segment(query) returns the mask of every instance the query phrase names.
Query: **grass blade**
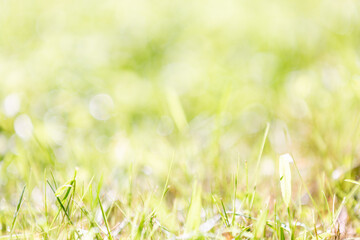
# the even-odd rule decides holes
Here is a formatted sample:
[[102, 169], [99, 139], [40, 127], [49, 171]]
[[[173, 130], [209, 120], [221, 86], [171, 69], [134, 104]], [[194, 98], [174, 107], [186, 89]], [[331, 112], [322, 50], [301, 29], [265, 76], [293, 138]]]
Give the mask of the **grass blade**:
[[[47, 181], [47, 182], [54, 194], [60, 206], [68, 220], [70, 224], [74, 226], [74, 225], [67, 211], [66, 210], [66, 209], [62, 202], [58, 196], [56, 196], [56, 192], [48, 180]], [[78, 231], [76, 229], [75, 231], [79, 238], [81, 238], [81, 237]]]
[[188, 213], [185, 224], [185, 228], [186, 232], [189, 232], [197, 230], [200, 225], [201, 220], [200, 216], [202, 204], [201, 203], [201, 188], [195, 181], [192, 194], [191, 201]]
[[20, 209], [23, 201], [23, 198], [26, 187], [26, 184], [23, 188], [20, 198], [17, 205], [16, 210], [14, 214], [14, 215], [11, 227], [10, 236], [10, 240], [12, 237], [12, 235], [15, 228], [16, 222], [18, 215]]
[[258, 219], [255, 228], [255, 235], [256, 239], [262, 239], [264, 235], [265, 228], [266, 226], [268, 213], [268, 209], [266, 208], [267, 209], [263, 210]]
[[280, 181], [282, 196], [285, 203], [288, 208], [291, 200], [291, 175], [290, 162], [293, 162], [292, 157], [288, 154], [284, 154], [280, 156], [279, 163], [279, 167]]
[[113, 240], [113, 237], [112, 237], [110, 228], [108, 223], [107, 218], [105, 213], [101, 202], [99, 196], [98, 199], [98, 203], [99, 203], [103, 218], [104, 222], [108, 232], [108, 236], [110, 240]]

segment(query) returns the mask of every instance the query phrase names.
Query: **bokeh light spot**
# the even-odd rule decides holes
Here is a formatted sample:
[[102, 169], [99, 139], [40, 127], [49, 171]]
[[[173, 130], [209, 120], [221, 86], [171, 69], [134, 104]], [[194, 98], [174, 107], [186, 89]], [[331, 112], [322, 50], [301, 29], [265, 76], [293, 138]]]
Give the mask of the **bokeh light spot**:
[[107, 94], [98, 94], [91, 98], [89, 105], [89, 109], [90, 113], [95, 119], [105, 121], [103, 120], [107, 120], [111, 117], [111, 113], [114, 107], [114, 103], [111, 97]]
[[24, 140], [28, 140], [31, 138], [33, 131], [33, 125], [31, 119], [26, 114], [22, 114], [15, 119], [14, 126], [15, 131], [18, 136]]

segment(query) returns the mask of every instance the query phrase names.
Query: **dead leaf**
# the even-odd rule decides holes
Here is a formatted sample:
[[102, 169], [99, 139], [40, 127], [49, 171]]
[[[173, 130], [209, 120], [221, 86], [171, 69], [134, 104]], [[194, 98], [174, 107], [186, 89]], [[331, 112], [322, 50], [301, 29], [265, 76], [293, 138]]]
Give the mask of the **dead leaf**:
[[224, 236], [226, 240], [230, 240], [234, 239], [234, 238], [231, 233], [232, 232], [226, 232], [222, 233], [222, 236]]

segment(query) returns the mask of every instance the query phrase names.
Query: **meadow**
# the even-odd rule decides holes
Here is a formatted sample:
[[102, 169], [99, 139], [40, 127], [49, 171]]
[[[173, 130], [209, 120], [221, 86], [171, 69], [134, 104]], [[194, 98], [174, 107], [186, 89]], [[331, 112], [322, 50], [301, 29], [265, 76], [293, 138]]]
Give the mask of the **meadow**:
[[226, 239], [360, 239], [360, 159], [360, 2], [355, 0], [274, 0], [172, 1], [150, 0], [61, 0], [0, 0], [0, 239]]

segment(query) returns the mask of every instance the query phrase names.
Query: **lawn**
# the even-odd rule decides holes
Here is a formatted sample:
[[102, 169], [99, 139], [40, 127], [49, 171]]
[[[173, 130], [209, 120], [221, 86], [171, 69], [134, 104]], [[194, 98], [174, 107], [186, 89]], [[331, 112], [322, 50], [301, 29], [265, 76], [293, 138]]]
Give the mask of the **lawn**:
[[360, 138], [360, 2], [355, 0], [275, 0], [171, 1], [149, 0], [60, 0], [0, 0], [0, 239], [254, 239], [360, 239]]

